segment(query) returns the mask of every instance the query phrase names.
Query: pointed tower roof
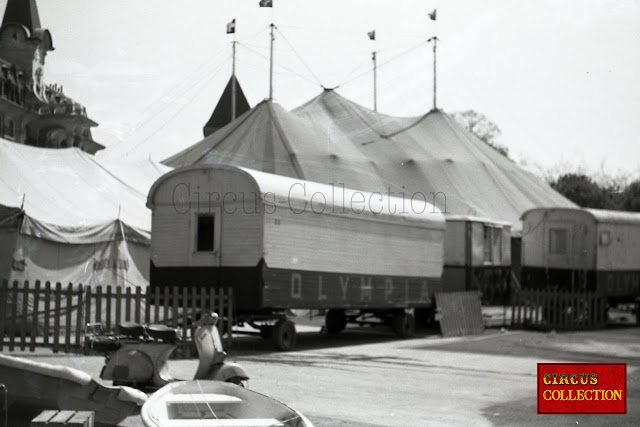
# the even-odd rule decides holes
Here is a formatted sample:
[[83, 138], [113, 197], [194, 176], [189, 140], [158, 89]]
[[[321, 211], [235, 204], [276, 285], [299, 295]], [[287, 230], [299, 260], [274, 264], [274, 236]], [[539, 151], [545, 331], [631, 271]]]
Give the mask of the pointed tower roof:
[[41, 28], [36, 2], [35, 0], [8, 0], [2, 24], [2, 26], [13, 23], [22, 25], [29, 29], [30, 33], [33, 35], [34, 31]]
[[[210, 118], [203, 128], [204, 137], [206, 137], [223, 127], [232, 121], [231, 108], [232, 110], [232, 87], [233, 77], [231, 77], [220, 98]], [[251, 109], [240, 85], [237, 77], [235, 78], [236, 96], [236, 117], [238, 117]]]

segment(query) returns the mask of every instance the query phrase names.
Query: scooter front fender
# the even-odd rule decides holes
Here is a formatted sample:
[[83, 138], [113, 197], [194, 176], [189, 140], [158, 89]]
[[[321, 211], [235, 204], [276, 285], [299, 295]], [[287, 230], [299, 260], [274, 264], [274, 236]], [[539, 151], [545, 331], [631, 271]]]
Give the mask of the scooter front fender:
[[224, 362], [218, 369], [214, 369], [208, 377], [201, 379], [206, 379], [220, 381], [227, 381], [232, 378], [239, 378], [242, 380], [248, 380], [249, 378], [245, 370], [239, 365], [235, 363], [231, 362]]

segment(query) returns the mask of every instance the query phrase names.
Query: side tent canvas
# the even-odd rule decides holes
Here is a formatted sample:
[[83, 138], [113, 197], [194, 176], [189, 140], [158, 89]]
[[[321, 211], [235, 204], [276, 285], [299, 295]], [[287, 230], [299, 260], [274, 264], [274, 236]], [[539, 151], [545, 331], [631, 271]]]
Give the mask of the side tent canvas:
[[[102, 162], [76, 148], [54, 150], [31, 147], [0, 140], [0, 277], [12, 281], [32, 283], [36, 280], [76, 284], [130, 287], [139, 287], [148, 285], [150, 230], [150, 212], [145, 206], [146, 192], [152, 181], [167, 171], [166, 167], [152, 164], [116, 165]], [[145, 180], [135, 178], [136, 174], [148, 176]]]

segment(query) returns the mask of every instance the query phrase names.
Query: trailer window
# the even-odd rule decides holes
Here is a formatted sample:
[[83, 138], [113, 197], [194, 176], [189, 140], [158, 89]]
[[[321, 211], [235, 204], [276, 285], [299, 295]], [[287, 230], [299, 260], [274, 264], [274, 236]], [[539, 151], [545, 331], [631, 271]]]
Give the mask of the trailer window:
[[550, 229], [549, 234], [549, 253], [551, 254], [562, 255], [567, 254], [567, 236], [568, 234], [566, 229]]
[[492, 239], [491, 226], [483, 226], [484, 234], [484, 247], [483, 245], [484, 253], [484, 262], [490, 263], [493, 259], [492, 255]]
[[197, 248], [196, 248], [198, 252], [210, 252], [214, 250], [214, 231], [215, 215], [199, 215], [197, 218]]
[[604, 231], [600, 231], [599, 242], [601, 247], [602, 246], [608, 246], [610, 243], [610, 231], [608, 230], [602, 230]]

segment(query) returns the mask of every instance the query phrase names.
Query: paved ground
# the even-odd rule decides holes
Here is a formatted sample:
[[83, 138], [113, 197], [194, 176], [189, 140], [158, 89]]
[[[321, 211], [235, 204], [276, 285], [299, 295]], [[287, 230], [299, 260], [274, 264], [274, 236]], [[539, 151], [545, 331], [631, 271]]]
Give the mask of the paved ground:
[[[278, 399], [303, 412], [317, 427], [340, 426], [515, 425], [640, 425], [640, 328], [622, 327], [593, 332], [557, 333], [487, 330], [482, 336], [444, 339], [434, 332], [427, 332], [412, 340], [398, 340], [383, 329], [361, 328], [349, 329], [341, 336], [333, 337], [318, 333], [319, 326], [301, 327], [297, 352], [273, 353], [269, 344], [256, 337], [241, 337], [230, 351], [230, 358], [240, 363], [251, 375], [249, 387]], [[536, 416], [536, 366], [537, 362], [626, 362], [628, 366], [629, 414], [625, 416]], [[102, 364], [102, 358], [52, 355], [48, 350], [25, 356], [52, 363], [59, 363], [82, 369], [97, 377]], [[197, 362], [193, 360], [171, 360], [169, 369], [177, 377], [187, 378], [195, 372]], [[133, 418], [126, 425], [140, 425]]]

